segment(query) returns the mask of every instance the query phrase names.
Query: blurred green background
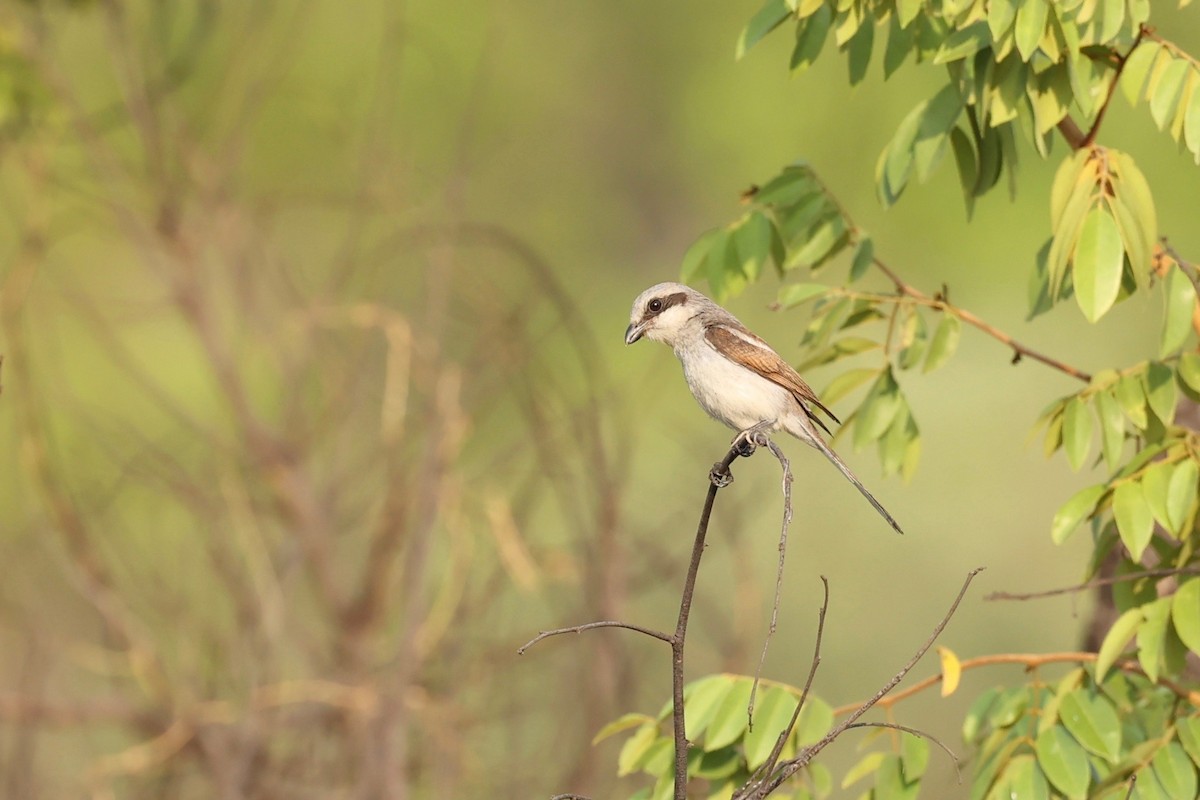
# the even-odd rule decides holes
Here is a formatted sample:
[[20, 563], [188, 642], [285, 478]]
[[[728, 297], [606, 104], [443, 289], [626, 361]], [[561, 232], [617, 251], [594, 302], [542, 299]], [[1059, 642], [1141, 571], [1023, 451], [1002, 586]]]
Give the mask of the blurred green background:
[[[1093, 328], [1068, 306], [1026, 323], [1026, 285], [1034, 254], [1049, 233], [1047, 189], [1063, 147], [1044, 163], [1026, 146], [1017, 201], [992, 193], [968, 225], [951, 164], [885, 213], [873, 196], [874, 161], [905, 113], [939, 84], [932, 67], [906, 68], [885, 85], [877, 63], [862, 87], [848, 89], [844, 61], [830, 51], [804, 76], [787, 75], [788, 36], [774, 35], [737, 63], [733, 44], [754, 3], [509, 2], [108, 2], [13, 2], [0, 10], [0, 322], [0, 597], [0, 791], [11, 797], [543, 797], [566, 791], [617, 798], [639, 785], [614, 778], [619, 739], [589, 746], [601, 724], [629, 710], [657, 711], [670, 692], [670, 660], [660, 643], [617, 630], [543, 642], [519, 658], [515, 649], [541, 629], [611, 617], [670, 628], [710, 464], [724, 453], [730, 434], [694, 406], [671, 352], [655, 344], [622, 345], [630, 300], [650, 283], [672, 279], [690, 242], [738, 214], [738, 193], [798, 157], [812, 163], [893, 268], [927, 293], [939, 290], [1028, 345], [1089, 371], [1146, 357], [1158, 340], [1156, 295], [1138, 294]], [[910, 484], [881, 480], [871, 451], [844, 455], [910, 534], [895, 537], [830, 465], [794, 442], [783, 442], [798, 478], [782, 618], [764, 674], [797, 685], [807, 672], [823, 574], [833, 590], [817, 693], [835, 706], [871, 695], [927, 637], [971, 567], [987, 566], [941, 641], [962, 656], [1076, 649], [1090, 608], [1087, 596], [992, 604], [983, 595], [1072, 584], [1084, 573], [1085, 541], [1054, 548], [1047, 533], [1055, 507], [1097, 476], [1073, 474], [1026, 435], [1039, 411], [1072, 384], [969, 330], [949, 367], [904, 384], [923, 434], [922, 466]], [[689, 638], [689, 678], [717, 670], [753, 672], [768, 619], [780, 509], [777, 464], [762, 455], [734, 466], [738, 481], [719, 497]], [[1131, 151], [1155, 189], [1161, 228], [1186, 259], [1200, 255], [1200, 173], [1139, 110], [1117, 99], [1100, 140]], [[897, 719], [957, 742], [957, 723], [974, 694], [1008, 675], [996, 668], [970, 673], [951, 699], [922, 696], [897, 707]], [[779, 283], [772, 277], [726, 305], [793, 361], [806, 315], [769, 310]], [[1160, 33], [1196, 53], [1200, 39], [1197, 13], [1155, 6]], [[925, 786], [959, 797], [951, 763], [935, 759]], [[826, 754], [844, 765], [855, 747], [847, 736]], [[806, 375], [819, 392], [840, 367]]]

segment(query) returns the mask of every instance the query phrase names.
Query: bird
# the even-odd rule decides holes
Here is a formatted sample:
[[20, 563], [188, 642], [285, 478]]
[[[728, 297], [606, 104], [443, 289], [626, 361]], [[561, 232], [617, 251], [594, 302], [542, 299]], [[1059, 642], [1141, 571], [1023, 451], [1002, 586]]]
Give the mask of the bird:
[[817, 412], [821, 412], [840, 425], [838, 418], [824, 405], [795, 369], [762, 339], [746, 328], [735, 316], [703, 294], [681, 283], [663, 282], [646, 289], [634, 301], [624, 339], [628, 346], [644, 338], [671, 346], [682, 365], [686, 381], [697, 402], [709, 416], [739, 432], [732, 444], [752, 443], [756, 435], [767, 432], [784, 431], [821, 452], [848, 479], [898, 534], [904, 532], [896, 521], [823, 438], [820, 431], [831, 432]]

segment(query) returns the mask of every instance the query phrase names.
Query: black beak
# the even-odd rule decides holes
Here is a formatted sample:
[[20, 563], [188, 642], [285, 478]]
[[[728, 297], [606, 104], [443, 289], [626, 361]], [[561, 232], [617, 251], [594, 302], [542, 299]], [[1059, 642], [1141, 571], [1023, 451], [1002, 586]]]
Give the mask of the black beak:
[[631, 323], [627, 328], [625, 334], [625, 343], [628, 345], [632, 344], [640, 339], [643, 335], [646, 323], [636, 324]]

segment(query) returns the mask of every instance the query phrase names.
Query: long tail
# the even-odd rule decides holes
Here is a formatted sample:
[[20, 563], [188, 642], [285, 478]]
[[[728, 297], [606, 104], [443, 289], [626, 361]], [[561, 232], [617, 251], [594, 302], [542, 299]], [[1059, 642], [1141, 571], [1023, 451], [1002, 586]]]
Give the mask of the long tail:
[[[903, 534], [904, 532], [896, 521], [877, 499], [872, 495], [858, 478], [836, 453], [824, 440], [817, 431], [804, 429], [802, 422], [800, 426], [788, 426], [788, 432], [822, 452], [856, 488], [897, 533]], [[802, 427], [798, 432], [793, 427]]]

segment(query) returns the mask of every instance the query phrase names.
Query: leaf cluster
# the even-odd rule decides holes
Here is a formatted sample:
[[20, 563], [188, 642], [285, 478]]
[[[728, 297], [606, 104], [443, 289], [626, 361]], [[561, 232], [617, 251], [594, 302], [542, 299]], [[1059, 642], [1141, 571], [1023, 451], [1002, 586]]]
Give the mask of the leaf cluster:
[[1139, 675], [1116, 672], [1097, 682], [1095, 674], [1081, 667], [1073, 669], [1055, 685], [1046, 685], [1036, 680], [1028, 685], [990, 688], [977, 698], [965, 717], [962, 732], [964, 740], [975, 749], [976, 762], [968, 796], [974, 800], [1014, 797], [1030, 800], [1053, 797], [1080, 798], [1121, 798], [1129, 796], [1130, 780], [1134, 778], [1133, 798], [1171, 798], [1196, 797], [1198, 765], [1200, 761], [1200, 712], [1172, 692]]

